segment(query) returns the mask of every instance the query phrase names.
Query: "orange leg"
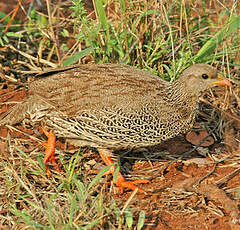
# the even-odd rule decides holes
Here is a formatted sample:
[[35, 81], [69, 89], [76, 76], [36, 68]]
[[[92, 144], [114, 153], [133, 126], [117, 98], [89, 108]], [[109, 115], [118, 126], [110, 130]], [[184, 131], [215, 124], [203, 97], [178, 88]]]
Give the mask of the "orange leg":
[[49, 167], [47, 166], [47, 162], [49, 162], [54, 165], [54, 168], [58, 171], [60, 171], [59, 167], [55, 158], [54, 151], [55, 153], [56, 136], [50, 130], [49, 132], [43, 128], [42, 129], [44, 133], [48, 138], [48, 142], [42, 144], [46, 147], [45, 153], [44, 162], [48, 176], [49, 175], [50, 177], [51, 173]]
[[[144, 183], [148, 183], [151, 181], [143, 179], [137, 180], [130, 182], [131, 181], [126, 181], [125, 179], [120, 172], [118, 172], [117, 177], [116, 184], [121, 190], [121, 192], [123, 192], [124, 188], [128, 188], [132, 190], [138, 189], [138, 192], [143, 193], [145, 193], [146, 192], [142, 189], [136, 186], [135, 185], [135, 184]], [[100, 155], [106, 165], [108, 166], [112, 164], [113, 164], [113, 160], [107, 155], [111, 152], [105, 149], [98, 149]], [[108, 173], [113, 175], [114, 174], [115, 166], [112, 166]]]

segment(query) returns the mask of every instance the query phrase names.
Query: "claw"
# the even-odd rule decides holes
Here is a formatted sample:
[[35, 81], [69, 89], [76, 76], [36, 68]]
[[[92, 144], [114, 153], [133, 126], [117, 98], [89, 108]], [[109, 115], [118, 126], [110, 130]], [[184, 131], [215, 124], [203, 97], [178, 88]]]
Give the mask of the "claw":
[[[118, 172], [116, 181], [116, 185], [120, 188], [122, 194], [124, 190], [124, 188], [128, 188], [132, 190], [138, 189], [138, 192], [141, 193], [146, 193], [144, 190], [136, 186], [135, 184], [145, 183], [149, 183], [151, 181], [143, 179], [132, 181], [126, 181], [126, 180], [122, 175], [120, 172]], [[100, 155], [103, 160], [107, 166], [113, 164], [113, 160], [108, 156], [107, 155], [108, 150], [102, 149], [98, 149]], [[110, 168], [110, 170], [104, 175], [111, 174], [113, 175], [115, 170], [115, 165]]]

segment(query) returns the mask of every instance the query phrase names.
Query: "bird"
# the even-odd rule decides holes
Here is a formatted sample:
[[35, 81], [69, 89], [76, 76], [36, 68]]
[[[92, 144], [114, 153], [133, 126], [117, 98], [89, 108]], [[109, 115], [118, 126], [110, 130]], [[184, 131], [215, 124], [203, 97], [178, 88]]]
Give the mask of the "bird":
[[[156, 145], [187, 131], [192, 128], [198, 109], [199, 98], [204, 91], [216, 86], [232, 86], [228, 79], [218, 78], [217, 69], [207, 64], [195, 64], [185, 69], [177, 80], [173, 82], [168, 82], [153, 74], [127, 65], [117, 64], [81, 64], [73, 66], [53, 69], [36, 76], [27, 86], [29, 94], [23, 102], [17, 104], [0, 118], [0, 127], [7, 124], [12, 125], [20, 123], [33, 126], [40, 125], [48, 139], [44, 162], [48, 172], [47, 161], [56, 164], [54, 153], [56, 138], [63, 137], [68, 142], [76, 146], [89, 146], [97, 148], [106, 166], [114, 163], [111, 157], [113, 151], [121, 149], [131, 149]], [[116, 185], [122, 190], [126, 188], [143, 192], [145, 191], [135, 185], [139, 183], [148, 183], [148, 180], [127, 181], [118, 171]], [[115, 164], [110, 169], [109, 173], [114, 174]]]

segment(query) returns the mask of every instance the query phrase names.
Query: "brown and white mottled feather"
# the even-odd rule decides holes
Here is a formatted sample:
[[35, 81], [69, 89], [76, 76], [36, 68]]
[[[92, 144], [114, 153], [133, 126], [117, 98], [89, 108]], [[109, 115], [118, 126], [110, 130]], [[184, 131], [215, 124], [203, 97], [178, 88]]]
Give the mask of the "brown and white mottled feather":
[[[177, 81], [170, 83], [162, 80], [158, 77], [149, 73], [125, 65], [111, 64], [94, 64], [92, 65], [81, 65], [60, 70], [59, 72], [56, 70], [45, 73], [36, 80], [29, 84], [30, 96], [26, 98], [23, 102], [13, 107], [0, 121], [0, 125], [9, 124], [15, 124], [21, 122], [33, 125], [41, 124], [48, 129], [52, 129], [56, 135], [67, 139], [76, 145], [88, 145], [113, 149], [122, 148], [129, 148], [153, 145], [173, 137], [187, 130], [192, 126], [196, 113], [199, 95], [203, 91], [210, 87], [212, 82], [216, 81], [217, 75], [216, 69], [206, 64], [197, 64], [190, 67], [185, 70]], [[201, 76], [206, 73], [210, 78], [204, 80]]]

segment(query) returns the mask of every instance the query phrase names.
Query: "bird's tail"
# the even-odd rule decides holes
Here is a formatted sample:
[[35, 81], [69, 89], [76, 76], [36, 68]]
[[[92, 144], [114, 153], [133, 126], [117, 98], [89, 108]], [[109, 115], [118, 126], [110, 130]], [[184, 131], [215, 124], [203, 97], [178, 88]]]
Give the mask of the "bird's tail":
[[14, 106], [8, 111], [0, 117], [0, 127], [8, 124], [11, 125], [13, 125], [19, 123], [24, 119], [27, 112], [29, 108], [28, 101], [29, 100], [24, 100], [26, 101], [21, 102]]

